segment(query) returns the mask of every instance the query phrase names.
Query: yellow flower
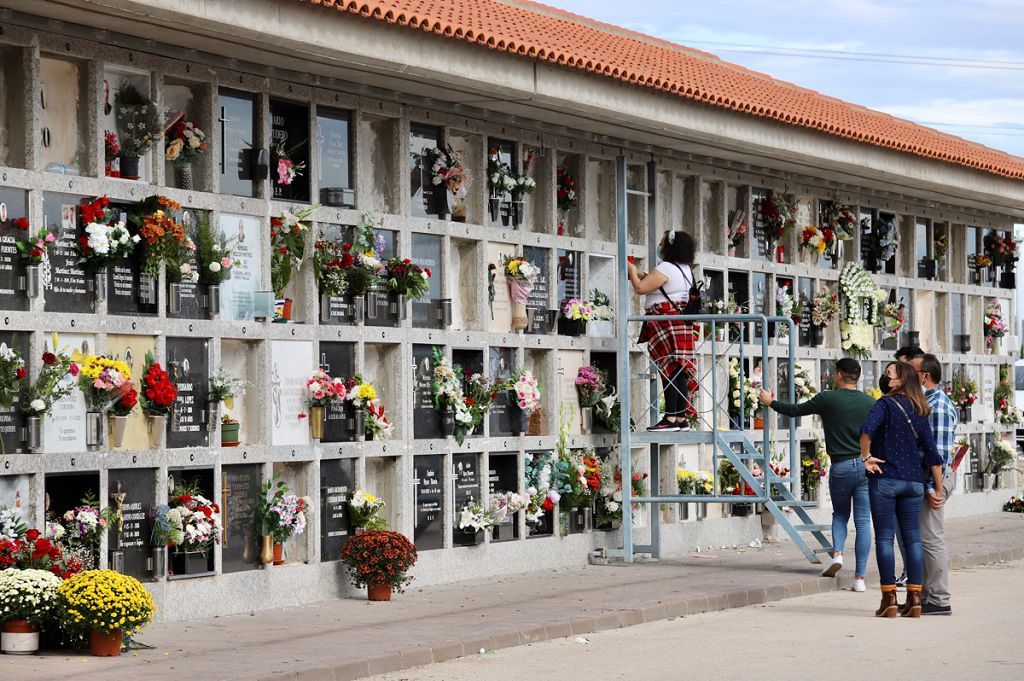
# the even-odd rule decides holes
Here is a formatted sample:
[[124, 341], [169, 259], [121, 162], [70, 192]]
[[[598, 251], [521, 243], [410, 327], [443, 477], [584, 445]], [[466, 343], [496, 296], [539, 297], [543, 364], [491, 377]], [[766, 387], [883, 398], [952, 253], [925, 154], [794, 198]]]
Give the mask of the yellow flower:
[[377, 393], [373, 385], [368, 383], [362, 383], [357, 387], [356, 392], [357, 398], [372, 401], [376, 400], [377, 396]]
[[173, 161], [177, 160], [181, 153], [185, 142], [180, 138], [175, 140], [166, 148], [166, 160]]

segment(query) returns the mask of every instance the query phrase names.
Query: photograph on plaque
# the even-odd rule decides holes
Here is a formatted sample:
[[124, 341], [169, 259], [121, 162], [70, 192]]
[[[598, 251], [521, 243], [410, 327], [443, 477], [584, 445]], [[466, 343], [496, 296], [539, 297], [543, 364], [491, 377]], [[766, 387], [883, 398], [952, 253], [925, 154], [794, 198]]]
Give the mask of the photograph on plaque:
[[439, 313], [438, 302], [441, 297], [441, 286], [443, 279], [443, 272], [441, 264], [442, 237], [437, 235], [413, 233], [411, 238], [412, 244], [412, 252], [411, 261], [422, 269], [430, 271], [431, 275], [429, 279], [429, 292], [423, 300], [411, 302], [412, 320], [412, 326], [418, 328], [441, 328], [441, 321]]
[[313, 343], [306, 341], [271, 341], [271, 409], [272, 445], [306, 445], [310, 443], [309, 425], [306, 416], [308, 409], [306, 401], [306, 385], [314, 368]]
[[442, 434], [440, 423], [440, 415], [435, 405], [433, 386], [433, 345], [414, 344], [412, 349], [413, 357], [414, 396], [413, 413], [413, 436], [418, 439], [427, 438], [439, 438]]
[[270, 118], [271, 158], [270, 175], [273, 191], [273, 198], [288, 201], [308, 202], [310, 198], [309, 163], [310, 157], [309, 130], [310, 118], [308, 105], [272, 99], [270, 99]]
[[221, 152], [219, 160], [220, 175], [219, 186], [222, 193], [248, 197], [256, 195], [253, 173], [255, 162], [252, 145], [255, 138], [255, 96], [250, 93], [221, 88], [218, 97], [218, 114], [216, 119], [220, 124], [219, 132]]
[[[522, 412], [510, 397], [509, 391], [501, 391], [491, 403], [489, 415], [489, 436], [518, 435], [522, 430], [521, 426]], [[490, 347], [488, 351], [488, 377], [495, 380], [507, 381], [512, 375], [514, 368], [514, 348], [504, 347]]]
[[[507, 492], [519, 492], [517, 453], [511, 452], [507, 453], [493, 453], [489, 454], [488, 477], [488, 488], [490, 496]], [[492, 530], [491, 542], [508, 541], [519, 537], [518, 519], [519, 513], [509, 515], [500, 523], [496, 524]]]
[[109, 506], [116, 514], [114, 521], [108, 525], [108, 547], [111, 552], [122, 552], [124, 563], [124, 573], [142, 579], [149, 577], [151, 573], [149, 562], [152, 552], [151, 538], [152, 534], [151, 517], [155, 506], [156, 468], [110, 470], [108, 474], [108, 502], [102, 505]]
[[26, 225], [27, 217], [27, 191], [4, 187], [0, 187], [0, 309], [25, 311], [29, 306], [29, 300], [22, 285], [22, 278], [25, 274], [24, 260], [17, 249], [16, 242], [25, 240], [32, 230], [21, 229], [18, 225]]
[[221, 283], [221, 319], [244, 321], [253, 319], [253, 299], [256, 292], [262, 290], [261, 246], [261, 221], [256, 217], [222, 213], [219, 218], [220, 234], [233, 245], [236, 263], [230, 270], [230, 276]]
[[184, 338], [168, 338], [166, 342], [166, 369], [178, 392], [168, 421], [167, 448], [208, 446], [209, 442], [207, 423], [207, 403], [209, 383], [209, 343], [208, 339]]
[[439, 213], [435, 193], [446, 191], [442, 185], [433, 185], [432, 158], [432, 151], [442, 146], [441, 127], [412, 123], [410, 127], [410, 163], [409, 167], [411, 206], [411, 214], [415, 217], [437, 217]]
[[352, 130], [350, 113], [317, 106], [317, 137], [316, 154], [320, 203], [329, 206], [354, 206], [355, 201], [353, 185], [351, 177], [351, 138]]
[[77, 239], [78, 208], [81, 196], [44, 192], [43, 197], [44, 227], [56, 235], [57, 241], [48, 248], [41, 265], [41, 286], [44, 292], [46, 312], [70, 312], [75, 313], [92, 312], [94, 308], [94, 296], [87, 288], [85, 271], [77, 262], [79, 258]]
[[526, 305], [528, 309], [535, 310], [533, 324], [526, 329], [527, 333], [545, 334], [551, 330], [546, 313], [551, 307], [548, 294], [551, 278], [549, 259], [549, 249], [544, 248], [524, 246], [523, 251], [524, 258], [539, 269], [539, 273], [528, 296]]
[[[320, 342], [319, 347], [320, 356], [318, 365], [333, 378], [348, 378], [354, 375], [354, 363], [355, 343], [349, 342]], [[350, 441], [354, 438], [348, 423], [350, 401], [335, 400], [327, 409], [322, 442], [339, 442]]]
[[320, 505], [317, 511], [320, 522], [321, 538], [321, 561], [339, 560], [341, 550], [351, 533], [348, 503], [354, 491], [355, 459], [323, 459], [320, 463]]
[[[137, 386], [144, 373], [145, 357], [148, 352], [156, 353], [155, 337], [151, 336], [127, 335], [118, 335], [112, 334], [107, 336], [107, 355], [115, 359], [124, 361], [130, 368], [133, 381]], [[136, 409], [128, 416], [122, 448], [127, 450], [140, 449], [149, 449], [151, 441], [148, 420], [140, 409]]]
[[[0, 405], [0, 454], [11, 453], [19, 451], [23, 444], [21, 434], [21, 427], [24, 423], [24, 416], [17, 404], [12, 404], [11, 408]], [[31, 371], [31, 359], [29, 355], [29, 348], [30, 332], [0, 331], [0, 343], [15, 351], [23, 361], [27, 371]], [[29, 374], [24, 381], [26, 385], [34, 378]]]
[[[44, 452], [71, 452], [84, 451], [86, 447], [85, 431], [86, 427], [86, 404], [84, 395], [80, 390], [75, 390], [54, 403], [51, 410], [42, 420], [42, 447]], [[95, 336], [88, 334], [79, 334], [63, 333], [58, 335], [59, 346], [57, 350], [71, 355], [77, 351], [83, 354], [93, 354], [97, 348]], [[52, 334], [43, 334], [43, 343], [44, 351], [52, 351]]]
[[413, 477], [415, 514], [414, 521], [414, 544], [418, 550], [443, 549], [443, 518], [444, 498], [443, 457], [439, 455], [414, 455], [414, 473]]
[[452, 528], [454, 545], [472, 545], [483, 541], [482, 533], [476, 533], [472, 529], [460, 530], [457, 525], [460, 514], [464, 508], [480, 500], [481, 492], [481, 480], [479, 466], [480, 455], [475, 453], [452, 454], [452, 481], [454, 492], [454, 512]]
[[228, 573], [253, 569], [257, 567], [260, 549], [256, 524], [256, 512], [260, 502], [262, 478], [260, 464], [241, 464], [239, 465], [224, 465], [221, 470], [221, 510], [225, 530], [222, 535], [221, 551], [223, 572]]

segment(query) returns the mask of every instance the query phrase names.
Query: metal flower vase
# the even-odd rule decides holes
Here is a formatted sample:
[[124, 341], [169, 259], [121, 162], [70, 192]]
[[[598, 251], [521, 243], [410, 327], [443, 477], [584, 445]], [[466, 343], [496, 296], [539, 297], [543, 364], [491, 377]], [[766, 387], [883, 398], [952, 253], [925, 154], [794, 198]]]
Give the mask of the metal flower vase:
[[585, 435], [591, 434], [593, 430], [593, 407], [580, 407], [580, 423], [581, 433]]
[[207, 299], [207, 312], [209, 319], [214, 320], [218, 318], [221, 310], [220, 286], [216, 284], [212, 284], [208, 286]]
[[323, 437], [326, 418], [326, 408], [318, 406], [311, 407], [309, 416], [311, 437], [315, 442], [319, 442]]
[[40, 265], [29, 265], [25, 267], [24, 282], [24, 288], [27, 298], [33, 298], [39, 297], [41, 289], [40, 284]]
[[103, 412], [95, 411], [88, 411], [86, 414], [85, 428], [86, 432], [86, 446], [89, 451], [98, 451], [102, 446], [104, 425]]
[[35, 453], [41, 450], [41, 432], [42, 416], [40, 415], [26, 417], [25, 430], [25, 435], [24, 440], [29, 451]]
[[406, 295], [392, 292], [389, 296], [389, 315], [394, 319], [398, 321], [404, 321], [407, 317], [407, 299]]

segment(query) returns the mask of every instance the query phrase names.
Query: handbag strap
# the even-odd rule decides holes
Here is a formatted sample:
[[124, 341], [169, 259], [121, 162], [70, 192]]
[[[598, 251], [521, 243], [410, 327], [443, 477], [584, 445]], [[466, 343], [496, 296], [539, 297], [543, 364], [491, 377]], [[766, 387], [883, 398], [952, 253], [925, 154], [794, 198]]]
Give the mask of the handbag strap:
[[918, 446], [919, 455], [923, 461], [924, 458], [924, 454], [921, 448], [920, 438], [913, 423], [911, 418], [903, 406], [899, 402], [895, 396], [888, 396], [891, 400], [899, 409], [902, 413], [915, 437], [915, 442]]

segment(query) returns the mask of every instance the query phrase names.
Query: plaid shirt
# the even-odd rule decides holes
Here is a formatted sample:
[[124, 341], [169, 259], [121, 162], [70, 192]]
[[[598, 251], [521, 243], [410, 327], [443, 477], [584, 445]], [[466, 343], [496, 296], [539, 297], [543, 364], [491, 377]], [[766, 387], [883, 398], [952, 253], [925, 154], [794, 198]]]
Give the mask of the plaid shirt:
[[944, 467], [948, 467], [951, 463], [955, 432], [958, 422], [958, 414], [952, 403], [940, 385], [924, 392], [932, 412], [929, 419], [940, 458], [942, 458]]

